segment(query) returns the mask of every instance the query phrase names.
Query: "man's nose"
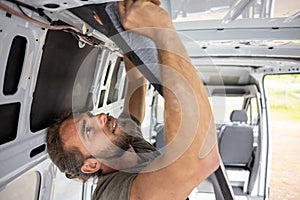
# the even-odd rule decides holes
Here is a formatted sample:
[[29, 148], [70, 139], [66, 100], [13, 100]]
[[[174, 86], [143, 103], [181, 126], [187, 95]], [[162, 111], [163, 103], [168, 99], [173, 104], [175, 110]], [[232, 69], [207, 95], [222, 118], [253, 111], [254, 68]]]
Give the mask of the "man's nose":
[[107, 122], [108, 118], [106, 114], [102, 113], [100, 114], [99, 115], [98, 113], [97, 118], [102, 128], [103, 127], [104, 127]]

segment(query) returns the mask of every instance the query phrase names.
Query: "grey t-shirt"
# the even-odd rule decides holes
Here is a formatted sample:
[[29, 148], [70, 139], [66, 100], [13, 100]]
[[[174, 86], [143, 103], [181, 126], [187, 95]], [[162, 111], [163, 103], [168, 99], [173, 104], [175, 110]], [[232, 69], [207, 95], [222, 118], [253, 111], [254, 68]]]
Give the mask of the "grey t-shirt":
[[138, 174], [139, 170], [140, 171], [156, 158], [160, 153], [149, 143], [143, 139], [139, 123], [137, 120], [125, 113], [122, 113], [118, 118], [126, 121], [127, 120], [131, 120], [132, 118], [136, 125], [135, 129], [137, 130], [136, 133], [137, 134], [132, 141], [131, 144], [136, 153], [138, 154], [142, 161], [135, 168], [125, 171], [120, 171], [104, 175], [98, 179], [98, 183], [93, 195], [93, 200], [129, 200], [131, 184], [134, 179]]

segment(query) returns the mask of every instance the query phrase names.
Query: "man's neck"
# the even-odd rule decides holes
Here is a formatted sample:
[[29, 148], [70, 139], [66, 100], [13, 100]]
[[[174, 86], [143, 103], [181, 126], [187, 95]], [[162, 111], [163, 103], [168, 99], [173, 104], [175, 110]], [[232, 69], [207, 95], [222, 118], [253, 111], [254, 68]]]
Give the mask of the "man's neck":
[[140, 162], [140, 158], [138, 155], [131, 146], [129, 150], [125, 152], [124, 153], [120, 158], [115, 159], [108, 161], [104, 161], [102, 165], [102, 168], [103, 174], [107, 174], [115, 172], [120, 170], [124, 170], [129, 169], [134, 167]]

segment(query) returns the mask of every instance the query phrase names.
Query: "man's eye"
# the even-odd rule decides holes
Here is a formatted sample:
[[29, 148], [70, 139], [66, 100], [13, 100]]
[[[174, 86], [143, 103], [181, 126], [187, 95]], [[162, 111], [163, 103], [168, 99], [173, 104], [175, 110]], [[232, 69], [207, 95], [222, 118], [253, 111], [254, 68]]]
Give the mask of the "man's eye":
[[89, 136], [91, 132], [92, 128], [88, 127], [86, 127], [86, 135]]

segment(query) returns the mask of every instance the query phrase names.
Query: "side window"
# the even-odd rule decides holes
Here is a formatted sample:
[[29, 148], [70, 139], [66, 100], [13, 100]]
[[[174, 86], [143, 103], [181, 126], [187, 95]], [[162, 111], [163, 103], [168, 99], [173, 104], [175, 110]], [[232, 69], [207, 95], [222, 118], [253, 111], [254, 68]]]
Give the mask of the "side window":
[[109, 92], [107, 100], [107, 104], [113, 103], [117, 101], [119, 96], [120, 96], [120, 88], [121, 78], [125, 68], [124, 62], [119, 58], [116, 62], [116, 64], [113, 72], [111, 81], [109, 89]]
[[17, 92], [19, 82], [21, 75], [26, 50], [27, 42], [26, 38], [21, 36], [17, 36], [13, 39], [9, 53], [6, 69], [5, 74], [3, 89], [3, 94], [6, 95], [11, 95]]
[[101, 85], [99, 86], [98, 99], [98, 103], [96, 107], [101, 108], [116, 102], [119, 100], [124, 98], [124, 88], [126, 88], [126, 81], [124, 81], [125, 77], [125, 67], [124, 63], [120, 57], [116, 59], [115, 54], [108, 58], [110, 59], [107, 65], [107, 67], [104, 67], [104, 72], [102, 72], [101, 79]]
[[36, 172], [28, 172], [7, 185], [0, 193], [0, 199], [11, 200], [21, 199], [24, 200], [33, 200], [38, 198], [39, 191], [40, 187], [40, 174]]
[[157, 94], [156, 104], [155, 111], [156, 123], [163, 124], [164, 124], [164, 98], [159, 94]]
[[248, 121], [249, 124], [252, 125], [257, 125], [259, 118], [258, 106], [257, 102], [257, 98], [251, 98], [249, 104], [247, 111]]

